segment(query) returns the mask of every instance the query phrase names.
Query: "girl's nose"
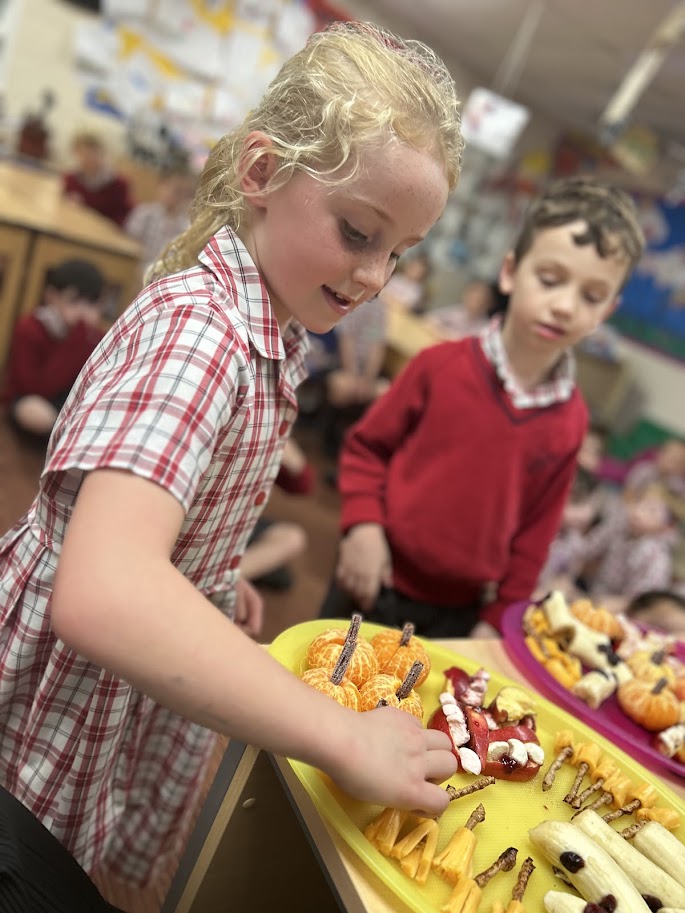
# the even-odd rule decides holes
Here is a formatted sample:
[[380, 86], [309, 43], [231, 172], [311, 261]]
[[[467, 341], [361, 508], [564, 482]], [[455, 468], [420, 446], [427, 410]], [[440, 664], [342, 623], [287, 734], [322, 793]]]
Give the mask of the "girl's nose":
[[387, 282], [391, 269], [388, 259], [379, 255], [364, 258], [363, 262], [360, 262], [354, 270], [353, 277], [354, 282], [364, 287], [364, 293], [363, 297], [366, 299], [373, 297], [381, 291]]

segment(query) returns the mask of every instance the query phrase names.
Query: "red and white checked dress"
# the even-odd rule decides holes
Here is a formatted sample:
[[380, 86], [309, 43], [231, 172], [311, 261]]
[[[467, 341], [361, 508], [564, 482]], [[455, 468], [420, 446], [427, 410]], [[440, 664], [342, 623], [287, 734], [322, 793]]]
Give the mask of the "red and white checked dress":
[[84, 473], [103, 467], [125, 469], [161, 485], [178, 499], [187, 514], [173, 553], [173, 564], [223, 611], [231, 613], [240, 558], [278, 470], [281, 450], [297, 412], [295, 388], [305, 375], [306, 334], [300, 325], [290, 326], [282, 339], [264, 287], [245, 248], [231, 231], [224, 228], [211, 240], [199, 258], [202, 265], [163, 280], [145, 290], [111, 329], [81, 372], [54, 430], [37, 498], [23, 519], [0, 540], [0, 782], [34, 812], [88, 871], [101, 866], [134, 884], [149, 881], [154, 864], [164, 865], [164, 853], [175, 852], [185, 816], [191, 809], [214, 738], [208, 730], [182, 719], [66, 647], [51, 631], [50, 608], [53, 580], [65, 531]]

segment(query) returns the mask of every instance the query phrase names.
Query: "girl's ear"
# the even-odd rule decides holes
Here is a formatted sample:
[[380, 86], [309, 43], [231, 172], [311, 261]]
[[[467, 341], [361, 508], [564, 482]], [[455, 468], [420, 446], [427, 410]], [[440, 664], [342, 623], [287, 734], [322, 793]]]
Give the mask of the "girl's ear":
[[251, 205], [263, 208], [266, 204], [266, 190], [277, 166], [276, 156], [272, 153], [273, 145], [271, 139], [260, 131], [254, 131], [246, 137], [239, 161], [240, 186], [245, 197]]
[[514, 276], [516, 269], [516, 264], [513, 251], [509, 251], [505, 256], [499, 274], [499, 288], [502, 293], [508, 295], [513, 292]]

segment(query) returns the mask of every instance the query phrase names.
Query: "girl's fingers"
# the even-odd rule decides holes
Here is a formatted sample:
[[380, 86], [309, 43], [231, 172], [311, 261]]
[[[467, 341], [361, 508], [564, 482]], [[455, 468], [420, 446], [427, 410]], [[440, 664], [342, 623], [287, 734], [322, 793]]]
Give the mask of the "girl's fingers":
[[413, 814], [422, 817], [439, 817], [445, 810], [449, 803], [449, 797], [446, 791], [440, 787], [430, 783], [426, 782], [421, 789], [418, 795], [418, 804], [416, 809], [413, 809]]
[[432, 750], [427, 753], [426, 764], [426, 779], [439, 784], [444, 782], [455, 774], [457, 767], [457, 761], [453, 753], [449, 750]]
[[451, 752], [452, 746], [451, 740], [446, 733], [432, 729], [426, 729], [425, 731], [426, 746], [429, 751], [434, 750], [446, 750]]

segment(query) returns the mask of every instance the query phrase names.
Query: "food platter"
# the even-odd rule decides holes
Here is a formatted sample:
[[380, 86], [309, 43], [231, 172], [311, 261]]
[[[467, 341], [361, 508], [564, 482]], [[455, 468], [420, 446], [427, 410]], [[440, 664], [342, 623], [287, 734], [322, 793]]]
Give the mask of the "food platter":
[[[533, 656], [526, 643], [523, 628], [523, 617], [528, 607], [528, 601], [511, 605], [505, 612], [502, 619], [503, 642], [510, 658], [519, 671], [535, 689], [608, 738], [649, 769], [655, 771], [666, 771], [680, 778], [685, 778], [685, 764], [664, 756], [651, 745], [651, 736], [649, 732], [629, 719], [622, 711], [614, 694], [603, 702], [600, 708], [593, 709], [554, 679]], [[676, 646], [676, 655], [685, 662], [685, 644], [679, 642]]]
[[[534, 913], [543, 910], [542, 897], [549, 889], [565, 889], [528, 840], [528, 830], [542, 820], [551, 819], [568, 821], [574, 811], [562, 801], [573, 781], [576, 769], [565, 764], [558, 773], [554, 785], [547, 793], [541, 790], [542, 775], [554, 758], [554, 736], [560, 729], [570, 730], [578, 741], [593, 741], [635, 782], [649, 782], [658, 793], [660, 804], [676, 810], [685, 821], [685, 805], [658, 776], [651, 773], [606, 739], [560, 708], [537, 695], [537, 734], [547, 757], [542, 772], [533, 780], [521, 783], [500, 781], [476, 794], [452, 802], [440, 820], [439, 850], [445, 846], [454, 832], [463, 825], [479, 801], [486, 809], [486, 820], [478, 827], [478, 841], [474, 858], [474, 873], [483, 870], [508, 846], [518, 847], [518, 864], [531, 855], [537, 866], [526, 893], [526, 909]], [[362, 830], [381, 812], [381, 808], [352, 800], [338, 790], [327, 777], [305, 764], [291, 760], [291, 767], [321, 814], [358, 856], [410, 910], [438, 913], [450, 895], [451, 887], [432, 872], [422, 887], [401, 872], [396, 862], [383, 856], [365, 837]], [[269, 648], [273, 656], [298, 676], [305, 670], [307, 648], [315, 637], [334, 625], [330, 620], [317, 620], [292, 627], [281, 634]], [[473, 675], [480, 665], [431, 641], [422, 641], [432, 663], [431, 673], [419, 690], [425, 709], [424, 724], [437, 705], [443, 686], [443, 670], [456, 665]], [[515, 881], [516, 870], [496, 876], [484, 889], [480, 909], [486, 912], [497, 899], [506, 907]], [[509, 678], [489, 669], [491, 677], [488, 693], [491, 697], [502, 687], [513, 684]], [[384, 628], [363, 622], [360, 634], [368, 639]], [[473, 781], [475, 777], [461, 773], [449, 781], [460, 788]], [[685, 822], [674, 833], [685, 843]], [[634, 822], [632, 816], [626, 816], [625, 826]]]

